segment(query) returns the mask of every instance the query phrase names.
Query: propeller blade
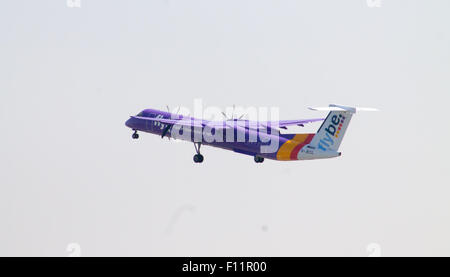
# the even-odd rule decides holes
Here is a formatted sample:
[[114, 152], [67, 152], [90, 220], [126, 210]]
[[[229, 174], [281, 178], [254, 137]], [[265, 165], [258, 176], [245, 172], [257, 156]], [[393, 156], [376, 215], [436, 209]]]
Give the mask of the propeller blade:
[[167, 133], [173, 126], [173, 124], [169, 125], [167, 125], [165, 129], [164, 129], [162, 133], [161, 138], [165, 138], [164, 137]]
[[224, 119], [229, 120], [228, 116], [223, 112], [222, 111], [222, 115], [226, 118]]

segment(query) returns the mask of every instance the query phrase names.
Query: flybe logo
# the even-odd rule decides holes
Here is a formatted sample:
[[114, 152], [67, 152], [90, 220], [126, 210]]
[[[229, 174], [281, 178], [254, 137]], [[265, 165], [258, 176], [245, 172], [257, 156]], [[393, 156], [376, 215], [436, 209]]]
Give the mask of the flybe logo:
[[[153, 122], [154, 126], [158, 127], [159, 126], [161, 130], [165, 128], [167, 125], [158, 121], [154, 120], [156, 121]], [[164, 117], [164, 116], [160, 114], [159, 114], [154, 118], [159, 119], [165, 118]]]
[[334, 139], [339, 137], [339, 134], [342, 128], [345, 118], [342, 114], [338, 114], [340, 115], [333, 115], [331, 118], [329, 126], [325, 129], [325, 135], [324, 137], [320, 139], [318, 147], [320, 150], [327, 151], [334, 143]]

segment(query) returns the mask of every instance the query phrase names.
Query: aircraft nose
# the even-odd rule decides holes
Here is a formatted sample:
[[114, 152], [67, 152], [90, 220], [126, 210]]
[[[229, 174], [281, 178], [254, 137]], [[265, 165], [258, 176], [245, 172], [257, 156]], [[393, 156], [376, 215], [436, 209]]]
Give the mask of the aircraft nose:
[[125, 123], [126, 126], [130, 128], [133, 128], [133, 119], [131, 118], [129, 118]]

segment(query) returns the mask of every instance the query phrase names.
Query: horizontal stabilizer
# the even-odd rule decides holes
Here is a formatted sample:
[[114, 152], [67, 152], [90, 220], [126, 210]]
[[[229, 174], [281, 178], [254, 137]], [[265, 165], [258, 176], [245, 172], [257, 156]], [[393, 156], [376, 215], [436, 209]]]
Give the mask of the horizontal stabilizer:
[[338, 111], [354, 113], [361, 111], [377, 111], [379, 110], [375, 108], [359, 107], [351, 107], [339, 105], [331, 104], [330, 103], [329, 107], [309, 107], [310, 110], [319, 111]]

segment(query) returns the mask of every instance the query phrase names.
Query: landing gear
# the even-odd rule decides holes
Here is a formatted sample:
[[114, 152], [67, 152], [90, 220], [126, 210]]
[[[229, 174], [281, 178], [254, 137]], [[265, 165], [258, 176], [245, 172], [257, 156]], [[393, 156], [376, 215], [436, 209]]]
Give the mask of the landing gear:
[[194, 155], [193, 159], [195, 163], [202, 163], [204, 159], [203, 155], [199, 154], [195, 154], [197, 155]]
[[202, 163], [204, 159], [203, 155], [200, 154], [200, 150], [201, 144], [200, 142], [196, 143], [194, 141], [194, 146], [197, 153], [198, 154], [194, 155], [193, 159], [195, 163]]
[[263, 157], [255, 156], [254, 157], [254, 161], [257, 163], [261, 163], [265, 160], [264, 159]]
[[133, 140], [134, 139], [138, 139], [139, 137], [139, 135], [136, 130], [135, 131], [132, 135]]

